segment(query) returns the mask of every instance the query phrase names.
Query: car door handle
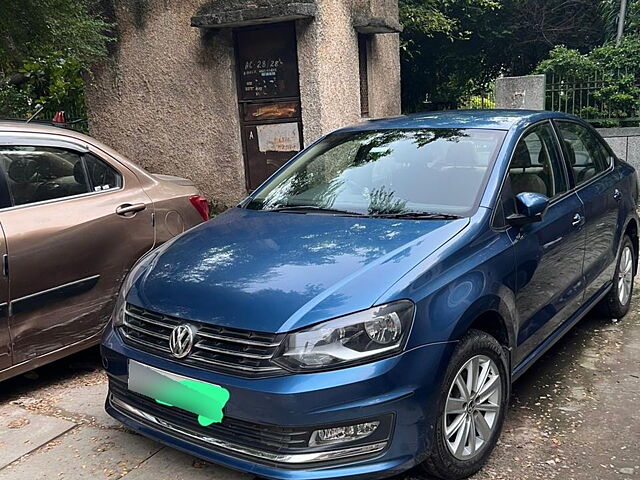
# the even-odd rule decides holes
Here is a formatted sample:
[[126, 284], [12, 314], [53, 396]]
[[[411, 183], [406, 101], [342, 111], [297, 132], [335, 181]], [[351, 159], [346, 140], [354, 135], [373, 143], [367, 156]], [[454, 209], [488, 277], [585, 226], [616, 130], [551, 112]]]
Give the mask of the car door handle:
[[614, 191], [613, 196], [613, 198], [617, 201], [618, 201], [622, 198], [622, 194], [620, 190], [616, 188]]
[[116, 214], [123, 216], [132, 216], [138, 212], [142, 211], [146, 209], [146, 204], [142, 203], [137, 204], [125, 204], [121, 205], [116, 208]]
[[576, 213], [573, 218], [572, 222], [572, 226], [576, 227], [580, 226], [583, 222], [584, 218], [581, 214], [577, 213]]

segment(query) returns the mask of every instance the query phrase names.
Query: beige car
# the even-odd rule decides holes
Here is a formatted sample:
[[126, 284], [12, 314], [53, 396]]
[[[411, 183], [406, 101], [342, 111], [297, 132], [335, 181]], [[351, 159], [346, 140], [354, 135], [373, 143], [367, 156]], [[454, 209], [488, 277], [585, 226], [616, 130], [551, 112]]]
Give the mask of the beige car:
[[191, 181], [179, 177], [152, 175], [94, 139], [69, 130], [48, 126], [15, 122], [0, 122], [0, 257], [2, 261], [0, 280], [0, 380], [6, 379], [97, 343], [113, 308], [113, 303], [123, 278], [139, 257], [167, 240], [208, 219], [208, 206]]

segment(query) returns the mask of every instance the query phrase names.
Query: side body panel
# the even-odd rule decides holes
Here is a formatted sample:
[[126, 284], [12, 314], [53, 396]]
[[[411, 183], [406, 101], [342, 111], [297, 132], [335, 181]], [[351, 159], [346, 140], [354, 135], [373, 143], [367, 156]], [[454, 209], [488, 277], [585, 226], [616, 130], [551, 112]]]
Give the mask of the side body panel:
[[[613, 277], [616, 265], [619, 241], [625, 222], [627, 213], [620, 206], [624, 188], [621, 184], [622, 176], [622, 170], [618, 168], [600, 176], [592, 182], [578, 189], [578, 195], [585, 205], [586, 226], [585, 224], [586, 238], [588, 247], [585, 253], [584, 270], [586, 283], [585, 298], [590, 298], [610, 281]], [[616, 191], [620, 192], [621, 197], [617, 198]]]
[[12, 363], [11, 354], [12, 349], [10, 332], [8, 323], [9, 287], [8, 277], [4, 268], [4, 257], [7, 253], [5, 235], [0, 225], [0, 312], [0, 370], [10, 367]]
[[[125, 273], [138, 258], [152, 247], [154, 239], [151, 202], [141, 189], [135, 175], [124, 166], [102, 155], [102, 159], [118, 170], [123, 177], [123, 188], [14, 207], [0, 211], [0, 220], [6, 233], [11, 283], [11, 313], [9, 321], [13, 343], [13, 365], [19, 364], [82, 341], [96, 335], [102, 330], [110, 315], [114, 298]], [[146, 209], [127, 216], [115, 214], [119, 206], [144, 204]]]
[[202, 218], [190, 202], [189, 198], [194, 195], [198, 195], [198, 190], [192, 185], [181, 185], [152, 177], [144, 178], [142, 184], [144, 190], [153, 202], [155, 230], [155, 246], [159, 246], [174, 237], [203, 222]]
[[585, 217], [582, 203], [575, 193], [570, 193], [552, 204], [541, 222], [532, 224], [519, 228], [515, 245], [518, 277], [516, 302], [518, 314], [518, 345], [516, 358], [517, 364], [559, 326], [569, 318], [582, 304], [585, 285], [582, 268], [585, 249], [585, 233], [583, 220], [574, 225], [574, 218], [577, 214], [581, 219]]
[[417, 304], [416, 317], [407, 348], [413, 348], [423, 344], [458, 341], [477, 317], [491, 311], [503, 319], [510, 347], [514, 347], [517, 337], [517, 316], [515, 296], [516, 279], [516, 260], [513, 244], [515, 238], [510, 231], [495, 232], [490, 227], [492, 210], [481, 207], [469, 226], [409, 272], [375, 302], [379, 304], [401, 298], [410, 298]]

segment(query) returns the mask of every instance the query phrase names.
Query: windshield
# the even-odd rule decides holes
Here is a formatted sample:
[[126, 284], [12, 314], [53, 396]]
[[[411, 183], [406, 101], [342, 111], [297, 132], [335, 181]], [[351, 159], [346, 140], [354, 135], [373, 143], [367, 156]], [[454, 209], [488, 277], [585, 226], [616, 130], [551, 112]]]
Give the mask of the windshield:
[[245, 207], [256, 210], [309, 209], [366, 215], [425, 213], [464, 216], [470, 214], [476, 207], [488, 174], [504, 138], [505, 131], [474, 129], [422, 129], [418, 130], [381, 130], [331, 134], [301, 155], [273, 178]]

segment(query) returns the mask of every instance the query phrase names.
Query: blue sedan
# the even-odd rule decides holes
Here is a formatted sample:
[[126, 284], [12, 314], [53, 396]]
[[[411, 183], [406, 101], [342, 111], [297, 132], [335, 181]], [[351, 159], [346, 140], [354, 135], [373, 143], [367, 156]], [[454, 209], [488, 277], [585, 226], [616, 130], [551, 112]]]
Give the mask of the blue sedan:
[[238, 206], [174, 239], [139, 260], [124, 283], [111, 323], [103, 336], [102, 351], [110, 382], [106, 408], [110, 415], [142, 434], [209, 461], [271, 479], [384, 478], [418, 465], [437, 479], [462, 479], [481, 469], [497, 442], [508, 406], [511, 384], [594, 306], [609, 317], [622, 318], [629, 310], [638, 255], [637, 177], [633, 167], [618, 159], [594, 129], [576, 117], [556, 113], [496, 110], [443, 112], [371, 121], [331, 133], [300, 153]]

